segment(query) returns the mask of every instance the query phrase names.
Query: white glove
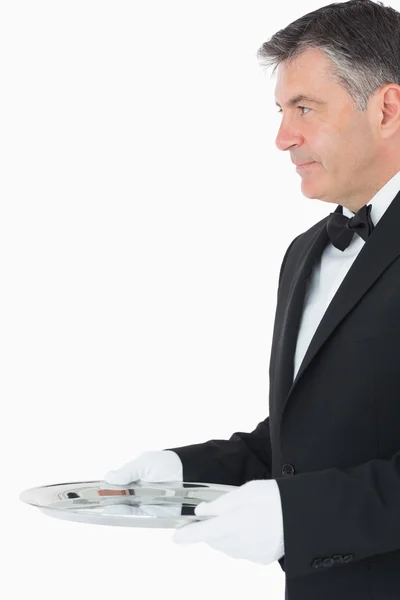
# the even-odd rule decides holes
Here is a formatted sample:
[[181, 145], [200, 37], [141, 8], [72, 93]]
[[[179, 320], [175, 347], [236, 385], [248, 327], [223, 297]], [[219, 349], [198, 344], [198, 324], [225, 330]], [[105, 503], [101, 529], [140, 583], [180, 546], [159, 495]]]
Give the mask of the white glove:
[[266, 565], [283, 557], [285, 553], [284, 540], [283, 513], [279, 488], [275, 479], [267, 480], [253, 480], [246, 483], [234, 490], [208, 503], [203, 502], [195, 507], [195, 516], [215, 516], [210, 519], [182, 526], [178, 528], [173, 538], [173, 542], [184, 543], [206, 542], [214, 549], [220, 551], [234, 558], [244, 559], [261, 564]]
[[111, 484], [123, 485], [140, 480], [147, 482], [183, 482], [183, 467], [182, 462], [178, 454], [170, 450], [164, 450], [160, 451], [148, 451], [143, 453], [136, 458], [124, 464], [121, 468], [107, 472], [102, 480]]

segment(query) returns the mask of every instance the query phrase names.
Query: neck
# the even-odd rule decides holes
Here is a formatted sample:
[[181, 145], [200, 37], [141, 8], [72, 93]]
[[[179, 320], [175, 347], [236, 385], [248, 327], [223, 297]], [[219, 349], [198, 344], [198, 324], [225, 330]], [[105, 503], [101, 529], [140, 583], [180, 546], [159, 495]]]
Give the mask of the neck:
[[400, 171], [400, 164], [381, 170], [379, 175], [374, 179], [369, 177], [363, 188], [355, 191], [353, 195], [336, 201], [336, 203], [340, 204], [355, 213], [365, 205], [369, 203], [379, 190], [383, 188], [385, 184]]

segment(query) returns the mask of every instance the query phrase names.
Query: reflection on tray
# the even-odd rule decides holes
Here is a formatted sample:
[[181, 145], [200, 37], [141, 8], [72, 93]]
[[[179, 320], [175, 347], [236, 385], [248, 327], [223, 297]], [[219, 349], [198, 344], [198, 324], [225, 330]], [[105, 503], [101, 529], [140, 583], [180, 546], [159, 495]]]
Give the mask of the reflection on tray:
[[52, 506], [80, 512], [89, 510], [101, 514], [128, 515], [156, 517], [165, 517], [181, 515], [196, 516], [194, 510], [201, 501], [212, 500], [220, 495], [204, 484], [178, 483], [172, 487], [170, 483], [168, 489], [165, 484], [151, 483], [143, 484], [137, 482], [121, 489], [109, 488], [106, 483], [104, 486], [81, 487], [57, 494], [58, 500]]

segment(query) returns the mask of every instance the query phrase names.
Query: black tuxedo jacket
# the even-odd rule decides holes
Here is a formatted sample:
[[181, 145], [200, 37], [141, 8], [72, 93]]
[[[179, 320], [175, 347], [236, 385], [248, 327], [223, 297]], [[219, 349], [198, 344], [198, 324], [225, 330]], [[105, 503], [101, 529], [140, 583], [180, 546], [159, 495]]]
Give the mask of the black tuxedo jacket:
[[285, 253], [280, 272], [270, 362], [269, 416], [250, 433], [236, 432], [227, 440], [215, 440], [173, 449], [182, 459], [184, 481], [191, 481], [240, 485], [252, 479], [275, 478], [279, 487], [283, 511], [285, 556], [279, 561], [286, 577], [286, 597], [291, 600], [400, 600], [400, 191], [381, 218], [355, 260], [328, 307], [311, 341], [297, 375], [293, 381], [293, 362], [307, 279], [329, 240], [326, 231], [327, 216], [293, 240]]

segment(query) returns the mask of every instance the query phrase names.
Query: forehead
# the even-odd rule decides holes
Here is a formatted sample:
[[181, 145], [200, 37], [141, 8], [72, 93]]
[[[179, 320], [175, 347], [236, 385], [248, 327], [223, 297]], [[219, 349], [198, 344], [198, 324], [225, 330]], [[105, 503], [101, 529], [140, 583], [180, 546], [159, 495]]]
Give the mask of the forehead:
[[290, 105], [300, 101], [307, 101], [322, 105], [327, 103], [328, 99], [342, 91], [338, 83], [334, 80], [332, 75], [329, 71], [331, 63], [327, 56], [317, 49], [310, 49], [305, 51], [293, 60], [280, 63], [277, 70], [277, 83], [275, 89], [275, 96], [276, 102], [280, 107], [282, 103]]

